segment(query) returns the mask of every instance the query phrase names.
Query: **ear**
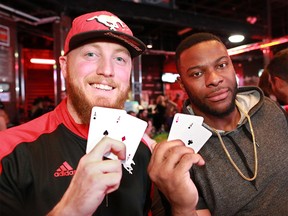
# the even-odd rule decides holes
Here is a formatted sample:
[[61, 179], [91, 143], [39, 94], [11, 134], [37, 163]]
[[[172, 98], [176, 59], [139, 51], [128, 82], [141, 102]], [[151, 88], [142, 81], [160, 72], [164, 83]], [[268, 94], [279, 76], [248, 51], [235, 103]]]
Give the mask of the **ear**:
[[59, 61], [61, 69], [62, 74], [65, 79], [66, 79], [67, 75], [67, 56], [60, 56], [59, 59]]
[[274, 84], [275, 88], [279, 89], [283, 89], [281, 88], [285, 85], [285, 81], [278, 77], [274, 77]]
[[185, 90], [182, 80], [180, 76], [178, 76], [177, 79], [176, 79], [179, 84], [181, 89], [185, 91]]

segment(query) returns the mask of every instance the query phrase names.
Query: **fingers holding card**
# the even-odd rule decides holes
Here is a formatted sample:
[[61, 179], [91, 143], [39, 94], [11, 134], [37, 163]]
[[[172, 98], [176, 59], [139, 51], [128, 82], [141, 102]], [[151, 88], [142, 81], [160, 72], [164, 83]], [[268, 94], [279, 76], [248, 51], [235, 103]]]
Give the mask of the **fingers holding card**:
[[203, 117], [185, 114], [180, 113], [176, 113], [173, 120], [171, 128], [169, 133], [168, 140], [172, 140], [179, 139], [183, 141], [186, 146], [193, 148], [196, 154], [197, 153], [207, 141], [210, 137], [212, 133], [204, 127], [202, 125], [203, 121]]

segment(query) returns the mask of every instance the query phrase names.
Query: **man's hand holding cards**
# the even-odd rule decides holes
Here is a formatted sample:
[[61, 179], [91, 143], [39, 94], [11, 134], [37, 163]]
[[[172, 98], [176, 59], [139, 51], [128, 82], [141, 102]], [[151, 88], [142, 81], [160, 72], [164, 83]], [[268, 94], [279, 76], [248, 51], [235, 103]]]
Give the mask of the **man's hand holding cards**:
[[193, 148], [193, 150], [194, 150], [196, 154], [202, 147], [210, 137], [212, 133], [204, 127], [202, 125], [203, 121], [203, 117], [185, 114], [180, 113], [176, 113], [173, 119], [172, 125], [169, 133], [168, 140], [168, 141], [178, 139], [182, 140], [186, 146]]
[[[113, 139], [120, 141], [124, 143], [126, 147], [126, 160], [122, 161], [123, 166], [128, 172], [132, 174], [132, 164], [135, 164], [133, 158], [147, 126], [147, 122], [140, 119], [127, 114], [125, 110], [121, 110], [117, 109], [101, 107], [94, 107], [91, 112], [90, 125], [88, 135], [87, 145], [86, 149], [86, 153], [89, 153], [105, 135]], [[111, 159], [119, 159], [113, 153], [109, 153], [104, 156]]]

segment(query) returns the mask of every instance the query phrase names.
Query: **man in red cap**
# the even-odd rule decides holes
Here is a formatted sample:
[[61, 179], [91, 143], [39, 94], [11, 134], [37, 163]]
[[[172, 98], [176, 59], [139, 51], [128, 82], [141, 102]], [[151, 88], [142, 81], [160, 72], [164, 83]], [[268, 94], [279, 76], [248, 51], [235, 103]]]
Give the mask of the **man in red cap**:
[[[132, 59], [144, 52], [145, 46], [141, 41], [134, 37], [127, 25], [116, 16], [106, 11], [99, 11], [80, 16], [75, 19], [67, 36], [64, 49], [65, 55], [59, 58], [63, 75], [66, 79], [67, 91], [67, 97], [52, 111], [28, 123], [1, 132], [0, 169], [0, 215], [133, 215], [147, 215], [150, 208], [150, 191], [151, 183], [146, 171], [150, 157], [150, 152], [148, 147], [141, 142], [134, 157], [133, 174], [128, 173], [122, 166], [121, 162], [125, 157], [125, 147], [123, 143], [107, 137], [103, 138], [90, 153], [85, 155], [91, 109], [95, 106], [123, 109], [125, 100], [127, 99], [130, 86], [130, 78], [132, 66]], [[103, 156], [108, 152], [112, 152], [117, 155], [120, 160], [103, 160]]]

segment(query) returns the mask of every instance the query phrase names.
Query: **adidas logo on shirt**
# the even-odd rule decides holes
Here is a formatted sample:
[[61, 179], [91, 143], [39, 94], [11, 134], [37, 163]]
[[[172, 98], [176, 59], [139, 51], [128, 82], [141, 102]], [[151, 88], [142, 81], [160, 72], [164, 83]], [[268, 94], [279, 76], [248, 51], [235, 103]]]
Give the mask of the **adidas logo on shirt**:
[[54, 176], [55, 177], [69, 176], [73, 176], [75, 174], [76, 170], [73, 170], [73, 169], [66, 161], [55, 171]]

